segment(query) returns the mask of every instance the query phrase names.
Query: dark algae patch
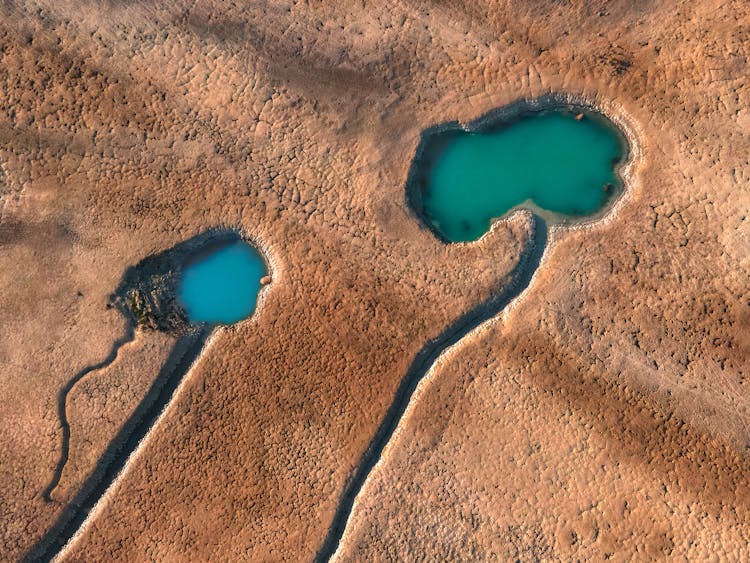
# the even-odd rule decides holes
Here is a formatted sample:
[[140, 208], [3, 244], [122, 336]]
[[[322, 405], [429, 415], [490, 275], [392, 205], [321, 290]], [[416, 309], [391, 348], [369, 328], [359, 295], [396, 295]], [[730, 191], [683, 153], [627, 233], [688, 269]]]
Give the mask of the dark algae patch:
[[238, 234], [232, 231], [217, 231], [203, 234], [183, 242], [163, 252], [149, 256], [126, 271], [120, 284], [112, 296], [111, 305], [117, 308], [134, 324], [144, 329], [157, 330], [175, 335], [179, 335], [189, 331], [201, 322], [191, 318], [179, 297], [180, 289], [185, 272], [194, 264], [231, 245], [244, 244]]
[[527, 208], [543, 216], [550, 222], [568, 222], [595, 215], [608, 206], [623, 188], [616, 169], [626, 156], [626, 143], [616, 126], [602, 115], [586, 109], [559, 108], [555, 109], [528, 109], [500, 119], [485, 118], [478, 124], [465, 129], [451, 124], [426, 132], [414, 161], [408, 188], [410, 202], [430, 229], [447, 242], [474, 241], [488, 231], [492, 221], [517, 208]]

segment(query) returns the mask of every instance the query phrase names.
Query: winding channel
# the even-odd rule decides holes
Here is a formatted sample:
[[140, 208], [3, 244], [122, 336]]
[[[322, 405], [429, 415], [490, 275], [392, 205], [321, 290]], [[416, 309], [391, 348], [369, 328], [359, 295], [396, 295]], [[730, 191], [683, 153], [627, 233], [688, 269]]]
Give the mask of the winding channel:
[[[203, 327], [179, 338], [146, 395], [104, 452], [92, 473], [49, 530], [34, 546], [23, 560], [28, 561], [51, 561], [77, 532], [97, 502], [112, 485], [123, 469], [130, 456], [153, 427], [164, 409], [170, 402], [179, 384], [198, 358], [214, 330], [208, 327]], [[58, 471], [62, 471], [67, 454], [66, 450], [61, 458], [62, 467], [58, 463]], [[80, 373], [81, 377], [96, 369], [92, 368]], [[57, 472], [51, 488], [60, 480]], [[66, 434], [69, 441], [69, 429]]]
[[109, 366], [117, 359], [120, 349], [125, 345], [133, 341], [135, 337], [135, 331], [132, 323], [127, 322], [125, 333], [121, 338], [115, 341], [108, 356], [100, 362], [86, 367], [80, 371], [59, 391], [57, 403], [58, 411], [58, 417], [62, 433], [60, 457], [50, 482], [43, 492], [43, 497], [46, 502], [55, 502], [50, 495], [58, 485], [69, 457], [70, 435], [70, 426], [68, 420], [67, 409], [68, 397], [77, 383], [90, 373], [104, 369]]

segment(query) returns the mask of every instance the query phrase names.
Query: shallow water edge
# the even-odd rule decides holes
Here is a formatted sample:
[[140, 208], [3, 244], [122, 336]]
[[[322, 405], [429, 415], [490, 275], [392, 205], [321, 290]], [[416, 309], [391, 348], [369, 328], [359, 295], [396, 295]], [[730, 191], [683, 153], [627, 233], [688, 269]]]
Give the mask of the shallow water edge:
[[[417, 219], [420, 225], [445, 244], [470, 244], [480, 240], [489, 233], [496, 222], [504, 221], [520, 210], [528, 210], [544, 218], [554, 230], [557, 226], [573, 227], [597, 222], [617, 208], [626, 191], [627, 184], [631, 183], [630, 173], [634, 161], [640, 158], [640, 151], [634, 124], [622, 110], [605, 109], [605, 104], [600, 104], [575, 95], [549, 93], [538, 97], [519, 99], [507, 105], [491, 110], [470, 122], [450, 121], [429, 127], [422, 132], [408, 172], [405, 184], [405, 199], [408, 212]], [[620, 147], [620, 157], [613, 169], [617, 181], [611, 194], [597, 212], [575, 217], [547, 211], [529, 202], [515, 206], [503, 215], [492, 220], [487, 231], [479, 239], [468, 241], [451, 241], [433, 224], [424, 204], [426, 181], [426, 172], [425, 168], [426, 150], [441, 142], [441, 138], [454, 133], [485, 133], [511, 126], [525, 117], [556, 111], [580, 113], [604, 126], [615, 135]]]

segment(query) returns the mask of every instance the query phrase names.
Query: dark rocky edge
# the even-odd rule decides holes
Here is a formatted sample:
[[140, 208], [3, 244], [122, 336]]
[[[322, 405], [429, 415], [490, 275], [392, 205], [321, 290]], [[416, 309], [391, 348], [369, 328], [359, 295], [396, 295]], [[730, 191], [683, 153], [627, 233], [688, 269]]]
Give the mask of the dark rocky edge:
[[613, 163], [618, 181], [611, 191], [600, 213], [578, 218], [550, 213], [536, 207], [522, 204], [510, 210], [503, 218], [508, 216], [518, 209], [526, 209], [544, 217], [550, 223], [574, 224], [580, 222], [590, 222], [605, 214], [622, 194], [624, 189], [624, 180], [621, 174], [621, 170], [631, 157], [631, 143], [619, 125], [597, 106], [576, 96], [557, 93], [549, 93], [539, 97], [520, 99], [508, 105], [490, 111], [473, 121], [463, 124], [458, 121], [445, 122], [428, 128], [423, 131], [407, 176], [405, 195], [408, 209], [415, 214], [420, 223], [427, 228], [440, 240], [445, 243], [461, 244], [450, 241], [436, 228], [425, 209], [423, 201], [427, 191], [426, 172], [430, 169], [432, 155], [440, 153], [440, 149], [452, 140], [455, 136], [467, 133], [489, 132], [508, 127], [528, 116], [549, 112], [568, 112], [574, 115], [582, 113], [588, 118], [600, 122], [615, 133], [620, 145], [621, 157]]
[[177, 298], [177, 287], [183, 270], [186, 266], [223, 246], [242, 240], [236, 231], [216, 229], [199, 235], [181, 243], [161, 253], [149, 256], [133, 266], [127, 269], [120, 284], [111, 297], [109, 306], [117, 308], [133, 325], [146, 330], [156, 330], [178, 336], [194, 330]]

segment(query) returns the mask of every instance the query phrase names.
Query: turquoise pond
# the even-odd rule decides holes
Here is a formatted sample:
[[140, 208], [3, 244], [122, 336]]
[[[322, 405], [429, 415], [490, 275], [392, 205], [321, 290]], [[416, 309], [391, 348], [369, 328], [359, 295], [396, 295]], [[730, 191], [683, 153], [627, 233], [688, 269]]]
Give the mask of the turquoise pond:
[[528, 207], [558, 222], [596, 214], [609, 203], [622, 187], [615, 168], [624, 156], [625, 144], [614, 125], [600, 116], [589, 113], [582, 114], [565, 110], [552, 110], [543, 112], [530, 112], [502, 126], [476, 132], [452, 130], [435, 134], [425, 145], [417, 164], [423, 169], [418, 172], [421, 214], [435, 231], [450, 242], [470, 241], [478, 239], [488, 230], [493, 219], [501, 217], [515, 208]]
[[232, 324], [248, 317], [254, 312], [261, 283], [261, 278], [266, 274], [266, 266], [260, 254], [251, 246], [243, 241], [236, 241], [205, 253], [188, 264], [182, 274], [178, 289], [178, 299], [186, 311], [189, 319], [192, 323]]

